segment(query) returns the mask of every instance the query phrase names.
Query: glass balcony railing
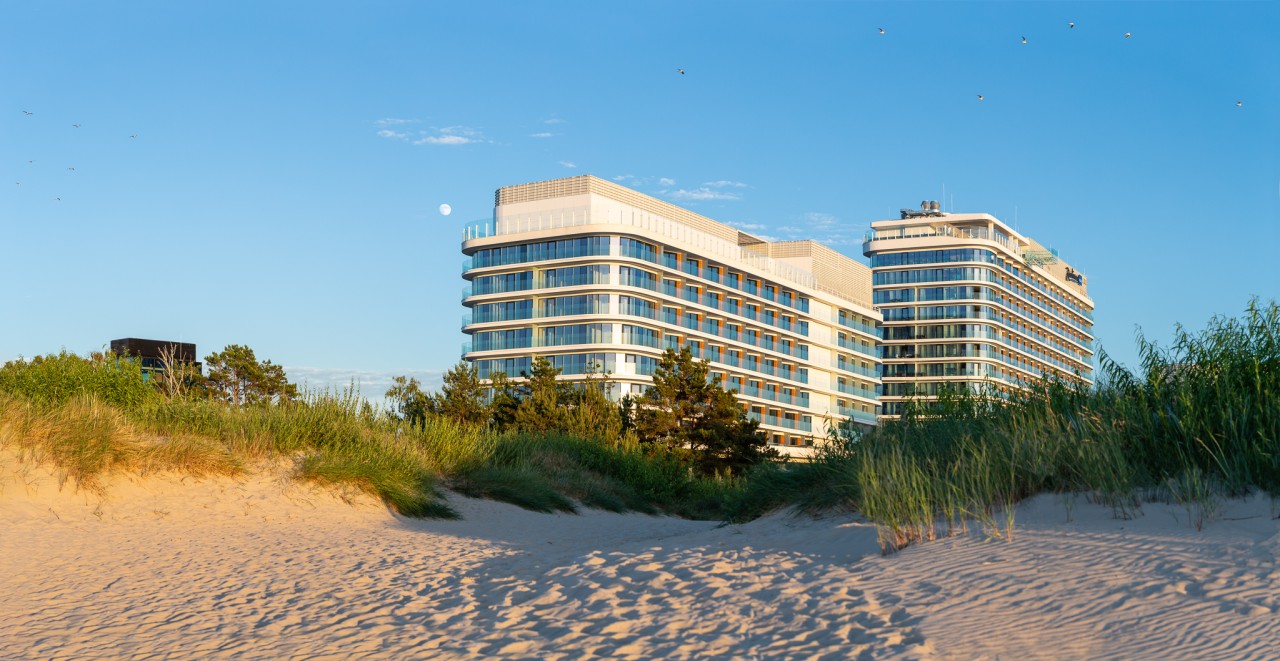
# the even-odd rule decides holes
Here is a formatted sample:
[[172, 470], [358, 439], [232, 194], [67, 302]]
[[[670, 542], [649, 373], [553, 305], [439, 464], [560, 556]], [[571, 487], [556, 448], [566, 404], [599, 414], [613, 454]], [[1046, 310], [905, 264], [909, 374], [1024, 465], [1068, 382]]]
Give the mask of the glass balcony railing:
[[835, 314], [832, 320], [842, 326], [868, 334], [879, 338], [879, 330], [875, 325], [871, 325], [856, 321], [845, 315]]
[[878, 399], [879, 395], [874, 390], [870, 390], [846, 383], [841, 383], [837, 382], [836, 387], [837, 391], [846, 394], [872, 399]]
[[875, 413], [867, 412], [857, 409], [848, 407], [840, 406], [838, 410], [839, 415], [847, 418], [851, 418], [857, 421], [874, 424], [878, 421]]
[[466, 223], [463, 228], [462, 240], [467, 241], [480, 238], [486, 238], [496, 235], [495, 224], [492, 219], [482, 219]]
[[756, 412], [749, 412], [748, 417], [764, 425], [812, 433], [812, 422], [803, 420], [797, 420], [771, 414], [760, 414]]
[[877, 371], [873, 368], [867, 368], [852, 362], [838, 358], [832, 361], [832, 366], [841, 371], [857, 374], [871, 378], [879, 378]]

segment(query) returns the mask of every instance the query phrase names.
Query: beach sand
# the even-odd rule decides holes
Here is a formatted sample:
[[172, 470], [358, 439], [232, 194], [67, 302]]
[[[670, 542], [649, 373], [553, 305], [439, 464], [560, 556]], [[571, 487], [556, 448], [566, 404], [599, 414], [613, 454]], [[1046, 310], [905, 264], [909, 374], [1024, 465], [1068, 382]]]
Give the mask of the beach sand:
[[1069, 510], [1058, 496], [1042, 496], [1020, 505], [1012, 541], [989, 540], [978, 530], [881, 557], [874, 527], [847, 515], [814, 518], [776, 514], [741, 526], [585, 510], [579, 515], [533, 513], [505, 504], [449, 495], [463, 521], [421, 521], [395, 516], [368, 496], [291, 483], [280, 466], [237, 478], [192, 479], [166, 475], [111, 477], [105, 498], [61, 484], [55, 472], [5, 456], [0, 464], [0, 646], [5, 658], [116, 658], [140, 656], [270, 658], [575, 658], [596, 656], [646, 658], [1164, 658], [1280, 658], [1280, 510], [1266, 497], [1226, 502], [1218, 518], [1197, 531], [1181, 507], [1147, 503], [1135, 519], [1116, 519], [1109, 509], [1079, 501]]

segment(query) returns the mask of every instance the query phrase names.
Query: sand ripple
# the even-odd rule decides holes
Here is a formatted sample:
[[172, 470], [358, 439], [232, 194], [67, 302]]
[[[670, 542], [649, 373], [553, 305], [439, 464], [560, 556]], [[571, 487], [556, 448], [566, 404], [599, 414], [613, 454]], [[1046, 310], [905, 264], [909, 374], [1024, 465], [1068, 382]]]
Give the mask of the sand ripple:
[[0, 646], [6, 658], [234, 657], [241, 658], [654, 658], [728, 657], [733, 658], [1280, 658], [1280, 536], [1268, 500], [1234, 504], [1201, 533], [1175, 517], [1178, 510], [1151, 506], [1135, 521], [1115, 521], [1102, 509], [1077, 505], [1073, 522], [1052, 498], [1040, 498], [1022, 508], [1014, 542], [986, 542], [978, 535], [917, 546], [886, 559], [878, 555], [873, 528], [842, 516], [810, 521], [779, 515], [741, 526], [589, 511], [581, 516], [535, 514], [497, 503], [453, 497], [465, 521], [413, 521], [395, 517], [367, 499], [291, 486], [269, 476], [202, 481], [151, 478], [114, 485], [106, 503], [35, 480], [30, 472], [0, 491]]

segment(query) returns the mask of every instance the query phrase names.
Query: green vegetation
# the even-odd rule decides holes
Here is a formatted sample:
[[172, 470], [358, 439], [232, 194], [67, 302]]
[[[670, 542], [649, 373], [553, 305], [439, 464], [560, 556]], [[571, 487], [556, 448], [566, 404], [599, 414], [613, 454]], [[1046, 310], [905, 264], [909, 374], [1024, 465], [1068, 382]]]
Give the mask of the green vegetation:
[[[691, 462], [704, 474], [737, 473], [766, 460], [779, 458], [779, 452], [768, 447], [756, 421], [749, 420], [733, 394], [709, 380], [709, 367], [707, 361], [695, 361], [688, 346], [677, 353], [667, 349], [653, 374], [653, 384], [635, 403], [635, 431], [642, 442], [661, 445], [671, 452], [688, 453]], [[624, 411], [631, 411], [631, 403], [627, 402]]]
[[280, 403], [297, 399], [298, 393], [296, 386], [288, 382], [283, 368], [268, 361], [258, 361], [252, 349], [241, 345], [229, 345], [223, 351], [206, 356], [205, 361], [210, 373], [202, 385], [208, 396], [218, 398], [236, 406], [247, 404]]
[[[1139, 336], [1142, 366], [1131, 372], [1100, 354], [1099, 384], [1089, 389], [1049, 381], [1012, 396], [951, 392], [863, 435], [838, 427], [811, 463], [767, 462], [762, 439], [727, 394], [706, 383], [705, 365], [668, 351], [648, 393], [619, 407], [610, 401], [607, 375], [594, 375], [583, 385], [568, 387], [545, 359], [518, 382], [496, 374], [493, 397], [486, 397], [472, 366], [451, 369], [439, 394], [424, 393], [416, 381], [400, 378], [388, 394], [390, 410], [376, 410], [349, 392], [295, 396], [277, 383], [252, 393], [253, 379], [242, 382], [240, 395], [194, 380], [184, 388], [145, 377], [134, 363], [108, 354], [83, 358], [65, 353], [9, 363], [0, 369], [0, 445], [58, 466], [83, 488], [101, 489], [101, 477], [114, 470], [173, 470], [196, 474], [232, 474], [264, 459], [292, 460], [297, 479], [358, 486], [407, 516], [453, 516], [441, 489], [507, 501], [538, 511], [570, 511], [581, 506], [743, 521], [786, 506], [814, 512], [837, 507], [859, 512], [878, 525], [886, 551], [976, 525], [995, 536], [1011, 536], [1016, 502], [1037, 493], [1080, 494], [1130, 517], [1152, 498], [1179, 503], [1196, 528], [1215, 517], [1222, 499], [1261, 490], [1280, 493], [1280, 307], [1254, 301], [1241, 318], [1214, 318], [1200, 334], [1177, 327], [1172, 345], [1163, 349]], [[239, 352], [247, 374], [257, 358]]]
[[582, 381], [572, 384], [559, 379], [560, 373], [545, 357], [535, 355], [529, 372], [516, 381], [499, 372], [492, 376], [493, 397], [487, 398], [474, 366], [461, 363], [446, 373], [440, 394], [425, 394], [416, 380], [398, 376], [386, 394], [394, 415], [413, 425], [433, 416], [485, 424], [495, 431], [593, 440], [614, 447], [642, 446], [650, 456], [678, 459], [703, 476], [738, 476], [754, 465], [779, 457], [730, 393], [709, 382], [709, 363], [694, 360], [688, 347], [679, 352], [666, 350], [654, 374], [654, 385], [638, 399], [624, 397], [620, 405], [612, 403], [609, 378], [591, 366]]
[[900, 421], [885, 424], [862, 436], [839, 430], [813, 463], [787, 466], [765, 466], [748, 476], [746, 489], [729, 508], [732, 519], [748, 519], [776, 507], [794, 505], [812, 509], [838, 505], [857, 510], [880, 525], [882, 544], [887, 550], [943, 535], [977, 520], [991, 535], [1011, 535], [1015, 502], [1041, 492], [1079, 493], [1113, 508], [1119, 516], [1133, 516], [1144, 500], [1159, 499], [1182, 503], [1193, 526], [1213, 516], [1219, 497], [1243, 495], [1260, 488], [1275, 494], [1280, 486], [1280, 307], [1254, 302], [1242, 319], [1214, 318], [1199, 335], [1178, 327], [1170, 347], [1163, 349], [1139, 336], [1142, 369], [1135, 374], [1101, 355], [1100, 383], [1090, 390], [1050, 381], [1006, 399], [968, 393], [944, 393], [936, 407], [911, 407]]
[[[115, 471], [173, 470], [196, 475], [237, 473], [262, 460], [292, 460], [295, 478], [322, 483], [354, 485], [378, 497], [397, 512], [411, 516], [454, 517], [440, 488], [511, 502], [538, 511], [574, 511], [578, 504], [618, 511], [630, 510], [714, 519], [723, 515], [720, 506], [738, 483], [732, 480], [696, 476], [677, 454], [643, 446], [617, 429], [618, 438], [608, 441], [609, 427], [594, 425], [590, 411], [617, 410], [601, 392], [556, 386], [557, 418], [569, 429], [594, 429], [593, 435], [546, 429], [540, 433], [495, 427], [438, 413], [434, 406], [453, 407], [466, 389], [451, 388], [418, 415], [376, 410], [351, 393], [313, 393], [303, 397], [281, 396], [290, 389], [263, 389], [250, 378], [240, 382], [238, 395], [201, 383], [180, 397], [166, 390], [161, 379], [146, 380], [136, 363], [107, 354], [84, 358], [64, 353], [25, 361], [13, 361], [0, 368], [0, 444], [26, 457], [55, 464], [80, 487], [101, 492], [103, 476]], [[240, 374], [252, 374], [252, 352], [239, 352]], [[409, 401], [421, 401], [420, 388], [403, 381]], [[455, 368], [452, 379], [475, 378], [466, 368]]]

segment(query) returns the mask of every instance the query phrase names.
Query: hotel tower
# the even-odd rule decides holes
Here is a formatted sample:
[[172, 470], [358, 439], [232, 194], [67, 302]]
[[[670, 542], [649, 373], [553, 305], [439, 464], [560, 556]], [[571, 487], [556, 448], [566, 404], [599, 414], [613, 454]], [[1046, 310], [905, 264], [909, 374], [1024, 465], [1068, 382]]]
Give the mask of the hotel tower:
[[1092, 302], [1088, 295], [1086, 278], [1052, 252], [991, 215], [942, 213], [937, 202], [925, 202], [919, 210], [903, 209], [899, 219], [874, 221], [862, 247], [872, 267], [874, 304], [882, 315], [882, 411], [885, 416], [900, 415], [904, 400], [912, 398], [925, 402], [934, 399], [943, 385], [977, 391], [990, 387], [1005, 393], [1045, 376], [1086, 383], [1093, 383]]
[[879, 411], [878, 313], [872, 309], [870, 268], [812, 240], [770, 242], [669, 203], [590, 175], [499, 188], [492, 219], [469, 224], [463, 234], [464, 331], [470, 338], [462, 356], [476, 366], [482, 380], [499, 370], [514, 378], [529, 370], [534, 355], [546, 357], [566, 381], [580, 381], [591, 367], [611, 374], [615, 396], [643, 393], [664, 349], [690, 347], [695, 357], [709, 360], [713, 380], [737, 392], [740, 402], [775, 447], [790, 454], [805, 454], [836, 424], [874, 425]]

